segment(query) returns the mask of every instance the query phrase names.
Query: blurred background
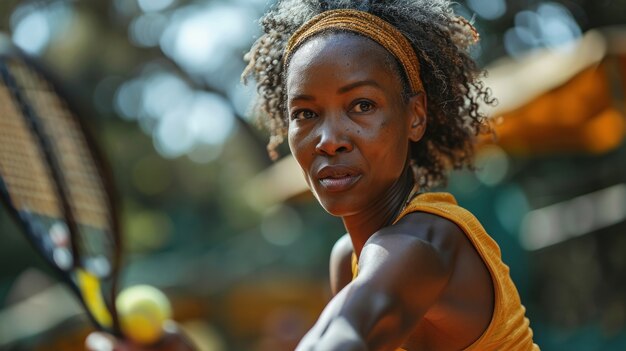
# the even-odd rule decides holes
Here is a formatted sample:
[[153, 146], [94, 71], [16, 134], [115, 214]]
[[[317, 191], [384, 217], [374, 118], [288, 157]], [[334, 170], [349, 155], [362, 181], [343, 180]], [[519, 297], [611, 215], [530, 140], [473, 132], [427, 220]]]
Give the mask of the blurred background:
[[[175, 317], [204, 350], [292, 350], [329, 298], [327, 261], [333, 242], [343, 234], [341, 221], [326, 214], [309, 195], [285, 147], [282, 160], [272, 164], [265, 152], [266, 137], [248, 112], [255, 90], [239, 83], [245, 53], [259, 33], [258, 18], [271, 3], [264, 0], [177, 0], [29, 1], [5, 0], [0, 2], [0, 29], [25, 51], [39, 59], [64, 82], [109, 159], [117, 184], [125, 245], [122, 285], [151, 284], [163, 289], [173, 301]], [[625, 0], [471, 0], [455, 2], [455, 12], [473, 20], [482, 38], [472, 54], [489, 72], [487, 80], [500, 104], [487, 110], [497, 123], [498, 140], [484, 140], [477, 158], [478, 172], [454, 172], [447, 190], [477, 216], [500, 246], [525, 304], [538, 344], [545, 350], [626, 350], [626, 16]], [[2, 208], [0, 215], [0, 350], [80, 350], [90, 326], [70, 293], [56, 282], [55, 277], [19, 233], [15, 223]]]

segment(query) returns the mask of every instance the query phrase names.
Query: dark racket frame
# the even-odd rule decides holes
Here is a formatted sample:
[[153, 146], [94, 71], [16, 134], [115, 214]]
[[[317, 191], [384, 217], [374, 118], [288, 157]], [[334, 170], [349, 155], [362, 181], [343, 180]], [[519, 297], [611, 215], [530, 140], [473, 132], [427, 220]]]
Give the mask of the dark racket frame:
[[[116, 193], [112, 179], [111, 171], [91, 135], [80, 118], [76, 108], [58, 83], [47, 70], [15, 47], [0, 32], [0, 84], [6, 88], [16, 107], [28, 126], [29, 131], [38, 145], [34, 145], [43, 156], [43, 166], [48, 169], [49, 180], [60, 206], [61, 220], [65, 221], [69, 237], [69, 249], [72, 257], [70, 266], [62, 268], [54, 261], [49, 243], [44, 242], [43, 237], [49, 232], [41, 232], [46, 228], [26, 209], [16, 208], [10, 192], [5, 182], [0, 162], [0, 197], [8, 210], [20, 225], [28, 240], [50, 266], [76, 295], [87, 312], [90, 319], [98, 329], [120, 336], [119, 322], [115, 304], [121, 255], [121, 245], [118, 215], [116, 211]], [[18, 84], [10, 67], [15, 62], [40, 76], [45, 82], [50, 93], [55, 95], [69, 114], [68, 118], [80, 129], [73, 132], [82, 137], [87, 149], [85, 153], [90, 159], [97, 179], [91, 179], [100, 184], [105, 199], [99, 199], [108, 213], [110, 228], [102, 232], [111, 242], [108, 274], [98, 277], [99, 291], [87, 292], [101, 295], [110, 318], [109, 326], [101, 323], [91, 310], [78, 281], [78, 270], [90, 272], [84, 266], [85, 260], [84, 249], [80, 234], [84, 230], [77, 221], [75, 210], [82, 204], [74, 202], [74, 207], [70, 202], [71, 188], [78, 185], [69, 183], [62, 167], [60, 157], [55, 150], [58, 146], [51, 140], [44, 129], [42, 119], [27, 97], [25, 91]], [[0, 119], [6, 118], [0, 114]], [[20, 160], [26, 163], [30, 160]]]

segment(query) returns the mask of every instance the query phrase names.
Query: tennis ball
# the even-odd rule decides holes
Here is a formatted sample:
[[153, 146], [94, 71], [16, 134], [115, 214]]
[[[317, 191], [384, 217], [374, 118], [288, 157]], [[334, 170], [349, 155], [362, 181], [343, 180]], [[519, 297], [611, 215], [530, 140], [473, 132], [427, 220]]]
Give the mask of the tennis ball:
[[140, 344], [147, 345], [157, 342], [163, 334], [163, 326], [165, 321], [171, 318], [172, 312], [170, 303], [167, 297], [160, 290], [148, 285], [136, 285], [123, 290], [118, 296], [116, 300], [116, 306], [122, 331], [125, 336], [131, 340]]

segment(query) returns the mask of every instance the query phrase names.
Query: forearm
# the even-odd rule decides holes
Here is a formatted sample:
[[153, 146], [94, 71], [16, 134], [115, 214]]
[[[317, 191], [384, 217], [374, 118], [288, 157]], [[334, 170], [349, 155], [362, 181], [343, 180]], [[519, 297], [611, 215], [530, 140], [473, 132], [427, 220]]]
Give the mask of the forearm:
[[352, 287], [349, 298], [344, 303], [339, 316], [345, 318], [347, 322], [351, 324], [367, 346], [369, 350], [393, 350], [402, 345], [423, 315], [416, 308], [408, 308], [404, 296], [395, 292], [383, 290], [370, 284], [360, 286], [356, 285]]
[[344, 317], [336, 316], [331, 319], [323, 332], [318, 334], [315, 328], [310, 331], [300, 343], [295, 351], [366, 351], [370, 350], [362, 336], [358, 334], [353, 325], [347, 321]]
[[298, 346], [298, 351], [322, 350], [394, 350], [403, 343], [415, 323], [414, 319], [405, 314], [397, 298], [378, 291], [374, 288], [353, 282], [346, 287], [330, 301], [315, 325]]
[[359, 275], [336, 295], [326, 307], [314, 327], [301, 342], [298, 351], [318, 350], [322, 351], [345, 350], [363, 345], [366, 350], [394, 350], [402, 345], [415, 329], [428, 310], [436, 303], [448, 280], [452, 265], [430, 243], [410, 235], [399, 234], [395, 235], [372, 236], [362, 251], [359, 260]]

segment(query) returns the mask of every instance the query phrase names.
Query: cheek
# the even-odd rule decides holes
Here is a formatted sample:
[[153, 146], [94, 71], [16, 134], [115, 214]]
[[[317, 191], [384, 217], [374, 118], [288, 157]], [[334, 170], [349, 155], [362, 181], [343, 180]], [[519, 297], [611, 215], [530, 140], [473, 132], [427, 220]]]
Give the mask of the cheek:
[[394, 174], [403, 169], [407, 157], [408, 149], [408, 135], [406, 130], [399, 120], [386, 119], [381, 121], [376, 125], [366, 131], [363, 131], [364, 141], [366, 143], [365, 148], [371, 156], [369, 158], [379, 166], [382, 164], [385, 167], [378, 167], [386, 170]]
[[310, 150], [311, 148], [310, 133], [307, 133], [304, 129], [297, 126], [293, 124], [290, 124], [288, 130], [288, 143], [292, 154], [296, 159], [301, 166], [304, 166], [304, 162], [314, 153]]
[[403, 144], [408, 144], [408, 134], [402, 123], [400, 117], [393, 117], [389, 118], [383, 119], [371, 129], [371, 138], [374, 143], [380, 145], [382, 150], [392, 150], [399, 151], [405, 148]]
[[288, 133], [287, 137], [288, 141], [288, 145], [293, 156], [294, 155], [295, 157], [295, 138], [293, 130], [292, 132], [292, 128], [291, 123], [288, 128]]
[[303, 175], [303, 177], [309, 188], [312, 189], [309, 173], [310, 168], [313, 158], [313, 151], [310, 150], [307, 134], [302, 128], [298, 128], [291, 124], [290, 123], [287, 137], [290, 150], [294, 158], [299, 165]]

